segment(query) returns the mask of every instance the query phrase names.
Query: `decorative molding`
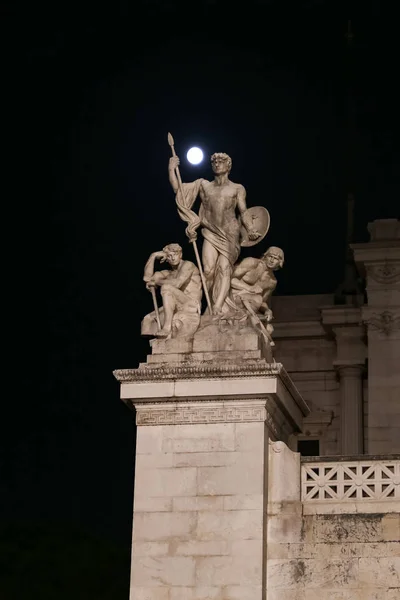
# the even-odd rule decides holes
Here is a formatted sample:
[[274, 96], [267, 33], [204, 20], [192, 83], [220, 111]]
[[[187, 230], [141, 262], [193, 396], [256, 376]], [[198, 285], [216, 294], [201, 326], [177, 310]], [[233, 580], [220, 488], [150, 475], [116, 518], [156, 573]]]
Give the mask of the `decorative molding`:
[[355, 461], [332, 463], [334, 462], [308, 462], [302, 464], [301, 472], [302, 501], [307, 502], [350, 503], [368, 501], [391, 501], [400, 498], [400, 460], [387, 460], [383, 461]]
[[347, 362], [341, 361], [343, 362], [336, 361], [333, 363], [339, 374], [341, 381], [345, 379], [356, 379], [358, 380], [362, 378], [362, 375], [365, 370], [365, 366], [361, 361], [357, 364], [354, 359]]
[[280, 441], [272, 442], [274, 441], [269, 440], [269, 446], [271, 447], [272, 451], [276, 453], [280, 453], [285, 450], [286, 447], [287, 449], [287, 445], [284, 442]]
[[266, 421], [275, 434], [277, 434], [276, 427], [271, 416], [267, 411], [265, 407], [265, 401], [257, 403], [253, 403], [246, 405], [237, 406], [233, 405], [211, 405], [208, 402], [203, 405], [191, 406], [173, 405], [175, 406], [153, 407], [136, 405], [136, 423], [141, 426], [152, 425], [164, 425], [226, 423], [241, 422], [262, 422]]
[[386, 335], [388, 335], [396, 330], [400, 329], [400, 317], [389, 311], [386, 310], [381, 313], [374, 313], [368, 318], [365, 321], [369, 329], [380, 332]]
[[390, 262], [386, 260], [384, 263], [376, 265], [371, 265], [367, 268], [367, 272], [370, 277], [376, 282], [382, 284], [390, 284], [395, 283], [400, 280], [400, 266], [396, 263]]
[[269, 376], [275, 376], [279, 375], [286, 383], [291, 381], [281, 363], [268, 363], [262, 359], [248, 364], [214, 363], [210, 364], [204, 363], [199, 363], [194, 365], [170, 366], [167, 364], [155, 367], [146, 365], [138, 369], [124, 369], [116, 370], [112, 373], [119, 382], [124, 383], [140, 381], [141, 382], [167, 380], [197, 379], [226, 378], [241, 378]]

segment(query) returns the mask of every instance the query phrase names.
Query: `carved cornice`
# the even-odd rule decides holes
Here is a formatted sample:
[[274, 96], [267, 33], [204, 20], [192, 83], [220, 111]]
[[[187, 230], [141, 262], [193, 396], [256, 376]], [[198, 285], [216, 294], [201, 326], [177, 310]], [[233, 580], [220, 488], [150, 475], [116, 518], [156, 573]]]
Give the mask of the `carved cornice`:
[[368, 276], [372, 278], [376, 282], [380, 284], [384, 284], [389, 285], [400, 281], [400, 265], [397, 263], [386, 261], [384, 263], [378, 264], [368, 265], [367, 270]]
[[[272, 379], [271, 387], [278, 396], [283, 404], [294, 402], [302, 415], [308, 414], [309, 409], [298, 390], [281, 363], [269, 363], [261, 359], [250, 363], [243, 362], [238, 364], [226, 363], [201, 363], [180, 366], [167, 364], [155, 367], [148, 365], [135, 369], [124, 369], [114, 371], [114, 375], [121, 384], [121, 398], [126, 401], [134, 400], [134, 403], [142, 401], [148, 404], [154, 401], [168, 399], [172, 401], [180, 396], [176, 391], [175, 387], [187, 381], [195, 383], [201, 382], [203, 386], [201, 394], [197, 394], [195, 385], [189, 394], [191, 402], [196, 402], [199, 395], [201, 399], [215, 401], [220, 394], [219, 381], [223, 380], [227, 381], [232, 380], [237, 381], [238, 386], [231, 386], [230, 391], [224, 395], [224, 402], [251, 394], [246, 386], [246, 380], [250, 382], [254, 380], [261, 382], [267, 396], [269, 392], [265, 380]], [[143, 397], [142, 385], [135, 386], [131, 384], [145, 384], [147, 392]], [[242, 391], [234, 393], [238, 387]], [[167, 392], [164, 383], [169, 385]], [[187, 391], [183, 396], [187, 398]], [[203, 393], [206, 388], [208, 393]]]
[[400, 330], [400, 317], [393, 313], [386, 310], [380, 313], [372, 313], [372, 315], [364, 320], [370, 330], [379, 332], [389, 336], [393, 332]]
[[113, 372], [116, 379], [122, 383], [173, 380], [192, 379], [235, 378], [246, 378], [279, 375], [285, 383], [292, 383], [281, 363], [268, 363], [263, 360], [247, 364], [242, 363], [237, 365], [228, 363], [215, 364], [207, 364], [201, 363], [194, 365], [170, 366], [166, 365], [157, 367], [147, 366], [137, 369], [120, 369]]

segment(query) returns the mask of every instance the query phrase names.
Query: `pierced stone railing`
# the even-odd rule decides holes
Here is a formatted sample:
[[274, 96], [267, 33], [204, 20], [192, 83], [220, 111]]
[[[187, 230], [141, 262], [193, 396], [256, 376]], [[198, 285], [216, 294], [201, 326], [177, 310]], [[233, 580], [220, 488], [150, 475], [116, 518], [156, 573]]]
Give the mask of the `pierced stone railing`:
[[[315, 458], [302, 458], [301, 479], [302, 503], [310, 508], [310, 512], [336, 512], [333, 506], [340, 505], [341, 512], [380, 512], [376, 503], [385, 503], [385, 510], [396, 511], [400, 509], [400, 457], [359, 457], [355, 459], [334, 457], [322, 460]], [[323, 507], [321, 511], [316, 508]]]

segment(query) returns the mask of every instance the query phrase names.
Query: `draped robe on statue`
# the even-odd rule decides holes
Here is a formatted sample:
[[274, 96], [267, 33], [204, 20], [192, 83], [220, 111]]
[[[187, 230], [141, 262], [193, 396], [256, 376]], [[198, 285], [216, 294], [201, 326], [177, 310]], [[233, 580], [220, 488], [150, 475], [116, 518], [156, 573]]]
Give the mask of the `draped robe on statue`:
[[[191, 209], [200, 191], [200, 187], [203, 180], [202, 178], [190, 183], [183, 183], [184, 200], [178, 191], [176, 197], [176, 201], [180, 218], [189, 223], [186, 232], [190, 240], [195, 238], [195, 232], [201, 223], [203, 238], [213, 246], [220, 256], [226, 257], [232, 270], [234, 265], [238, 258], [240, 253], [240, 223], [236, 217], [224, 225], [223, 228], [211, 222], [206, 218], [204, 209], [202, 204], [197, 216]], [[216, 268], [214, 278], [210, 288], [214, 302], [218, 296], [221, 275], [217, 258]]]

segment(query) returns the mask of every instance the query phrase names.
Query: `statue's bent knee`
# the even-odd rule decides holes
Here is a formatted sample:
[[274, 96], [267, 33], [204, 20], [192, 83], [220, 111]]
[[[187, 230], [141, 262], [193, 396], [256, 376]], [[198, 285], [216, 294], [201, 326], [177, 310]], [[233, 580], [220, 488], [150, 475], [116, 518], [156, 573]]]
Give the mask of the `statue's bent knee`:
[[162, 296], [166, 294], [174, 295], [173, 294], [176, 288], [173, 285], [169, 284], [164, 284], [161, 288], [161, 294]]

